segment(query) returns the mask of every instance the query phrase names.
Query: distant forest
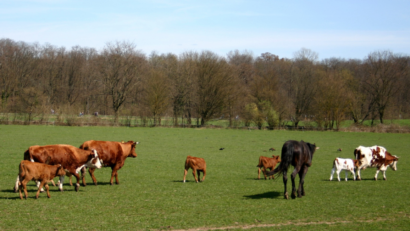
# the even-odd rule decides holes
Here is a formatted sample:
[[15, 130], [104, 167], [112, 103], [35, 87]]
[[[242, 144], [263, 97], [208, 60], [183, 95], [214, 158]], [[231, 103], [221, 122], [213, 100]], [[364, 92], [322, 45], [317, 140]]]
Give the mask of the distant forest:
[[344, 120], [352, 120], [357, 124], [362, 124], [366, 120], [382, 122], [387, 119], [401, 119], [410, 117], [410, 57], [386, 51], [375, 51], [362, 60], [354, 59], [333, 58], [318, 60], [318, 54], [308, 49], [301, 49], [295, 53], [293, 59], [282, 58], [270, 53], [264, 53], [256, 57], [251, 52], [234, 50], [223, 57], [211, 51], [190, 51], [180, 54], [159, 54], [154, 52], [148, 55], [141, 53], [133, 43], [125, 42], [107, 43], [102, 50], [77, 46], [69, 49], [48, 44], [42, 45], [4, 39], [0, 39], [0, 88], [1, 94], [0, 113], [4, 115], [24, 113], [32, 117], [53, 113], [64, 114], [86, 114], [112, 115], [116, 120], [121, 116], [131, 116], [153, 120], [154, 125], [159, 124], [164, 117], [172, 119], [174, 126], [183, 123], [205, 125], [210, 120], [216, 118], [224, 118], [230, 125], [239, 120], [246, 125], [255, 124], [260, 128], [267, 124], [270, 129], [290, 121], [295, 127], [302, 121], [309, 121], [322, 128], [335, 128]]

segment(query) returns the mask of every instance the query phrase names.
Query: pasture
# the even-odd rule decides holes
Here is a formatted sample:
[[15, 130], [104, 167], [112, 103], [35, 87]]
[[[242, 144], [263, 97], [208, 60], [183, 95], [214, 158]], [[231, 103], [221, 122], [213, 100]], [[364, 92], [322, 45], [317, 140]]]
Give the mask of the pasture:
[[[410, 144], [410, 134], [331, 132], [320, 132], [212, 129], [96, 127], [29, 126], [9, 125], [0, 125], [0, 230], [149, 230], [170, 229], [174, 230], [199, 228], [203, 230], [219, 228], [230, 229], [270, 230], [274, 228], [290, 230], [314, 229], [319, 230], [369, 229], [376, 230], [388, 229], [399, 230], [410, 229], [410, 202], [408, 198], [410, 186], [409, 176], [410, 168], [409, 156]], [[51, 199], [43, 193], [35, 200], [36, 189], [34, 182], [28, 183], [29, 199], [23, 200], [12, 190], [24, 152], [30, 145], [70, 144], [78, 147], [83, 142], [90, 139], [120, 141], [134, 140], [140, 142], [136, 149], [138, 157], [127, 159], [123, 168], [118, 171], [120, 184], [110, 186], [109, 181], [111, 169], [105, 168], [94, 171], [99, 185], [94, 186], [88, 172], [86, 178], [88, 185], [75, 192], [74, 187], [70, 187], [66, 176], [64, 193], [59, 191], [57, 187], [50, 186]], [[259, 156], [278, 155], [284, 142], [290, 139], [312, 142], [321, 148], [313, 156], [313, 163], [305, 179], [306, 197], [284, 200], [282, 178], [274, 180], [257, 180], [257, 165]], [[353, 151], [358, 145], [371, 146], [375, 144], [385, 146], [389, 152], [400, 157], [397, 171], [387, 170], [387, 181], [383, 181], [380, 173], [378, 182], [373, 180], [376, 169], [362, 170], [362, 181], [354, 182], [350, 173], [348, 182], [329, 181], [334, 157], [354, 158]], [[186, 183], [182, 183], [186, 155], [205, 158], [207, 165], [207, 174], [205, 182], [195, 183], [190, 169]], [[266, 151], [272, 147], [276, 148], [275, 152]], [[337, 148], [342, 148], [343, 152], [337, 152]], [[290, 179], [287, 190], [291, 190]]]

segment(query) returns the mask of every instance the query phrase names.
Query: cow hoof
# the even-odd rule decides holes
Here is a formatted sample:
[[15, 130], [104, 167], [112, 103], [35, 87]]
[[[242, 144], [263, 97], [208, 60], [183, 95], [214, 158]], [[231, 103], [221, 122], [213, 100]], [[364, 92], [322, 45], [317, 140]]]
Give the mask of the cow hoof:
[[383, 180], [388, 180], [385, 178], [383, 178]]
[[113, 185], [112, 181], [111, 183], [110, 181], [110, 185]]
[[292, 193], [291, 196], [292, 199], [296, 199], [296, 195]]
[[285, 193], [284, 198], [287, 199], [288, 199], [288, 193]]
[[377, 181], [377, 178], [375, 176], [374, 180]]
[[94, 185], [97, 186], [97, 182], [94, 182]]

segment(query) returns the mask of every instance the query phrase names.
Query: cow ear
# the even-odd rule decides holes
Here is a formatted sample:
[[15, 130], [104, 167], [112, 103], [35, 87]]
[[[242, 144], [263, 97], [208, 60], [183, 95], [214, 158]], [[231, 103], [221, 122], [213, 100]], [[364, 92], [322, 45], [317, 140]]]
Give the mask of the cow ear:
[[279, 155], [278, 156], [277, 154], [276, 159], [279, 160]]

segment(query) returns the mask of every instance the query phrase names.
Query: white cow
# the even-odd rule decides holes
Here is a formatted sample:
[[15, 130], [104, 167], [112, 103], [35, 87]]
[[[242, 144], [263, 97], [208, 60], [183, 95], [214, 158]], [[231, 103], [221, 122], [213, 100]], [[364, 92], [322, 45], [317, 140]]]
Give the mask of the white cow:
[[386, 180], [386, 176], [385, 172], [389, 165], [395, 172], [397, 169], [397, 162], [399, 158], [395, 155], [391, 155], [384, 147], [375, 145], [377, 146], [367, 147], [360, 146], [355, 149], [354, 154], [357, 161], [358, 159], [358, 167], [356, 168], [357, 174], [357, 179], [361, 181], [360, 170], [369, 167], [376, 167], [377, 169], [374, 179], [377, 180], [378, 175], [379, 171], [383, 171], [383, 179]]
[[334, 173], [336, 172], [337, 174], [338, 181], [340, 181], [340, 175], [339, 175], [342, 170], [345, 170], [345, 181], [348, 181], [348, 171], [350, 171], [353, 175], [353, 180], [355, 180], [355, 171], [354, 173], [355, 168], [357, 165], [358, 161], [357, 160], [338, 158], [336, 158], [333, 163], [333, 166], [330, 177], [330, 181], [332, 181]]

